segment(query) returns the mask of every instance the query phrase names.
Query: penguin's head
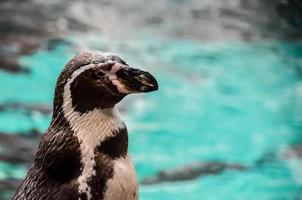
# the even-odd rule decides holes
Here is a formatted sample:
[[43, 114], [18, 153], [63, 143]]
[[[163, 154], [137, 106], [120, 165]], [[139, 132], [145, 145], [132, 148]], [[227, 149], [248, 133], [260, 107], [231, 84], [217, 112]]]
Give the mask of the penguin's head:
[[158, 90], [158, 84], [155, 78], [148, 72], [138, 69], [130, 67], [125, 61], [118, 56], [110, 53], [94, 52], [85, 52], [76, 56], [68, 62], [63, 71], [62, 71], [57, 83], [54, 106], [59, 103], [61, 98], [61, 105], [71, 103], [74, 110], [83, 113], [87, 112], [95, 108], [99, 108], [103, 109], [112, 107], [127, 95], [133, 93], [144, 93]]

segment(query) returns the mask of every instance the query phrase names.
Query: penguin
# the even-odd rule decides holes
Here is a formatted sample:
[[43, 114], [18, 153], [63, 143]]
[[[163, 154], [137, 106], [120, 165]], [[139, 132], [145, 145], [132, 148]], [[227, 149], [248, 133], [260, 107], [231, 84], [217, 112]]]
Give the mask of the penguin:
[[158, 84], [155, 78], [149, 73], [140, 69], [132, 68], [121, 58], [114, 54], [94, 51], [80, 53], [68, 62], [60, 74], [56, 84], [53, 103], [53, 116], [49, 127], [43, 136], [40, 143], [32, 165], [12, 199], [17, 200], [117, 200], [138, 200], [138, 183], [134, 167], [128, 152], [128, 134], [126, 126], [119, 114], [116, 104], [129, 94], [136, 93], [145, 93], [158, 90]]

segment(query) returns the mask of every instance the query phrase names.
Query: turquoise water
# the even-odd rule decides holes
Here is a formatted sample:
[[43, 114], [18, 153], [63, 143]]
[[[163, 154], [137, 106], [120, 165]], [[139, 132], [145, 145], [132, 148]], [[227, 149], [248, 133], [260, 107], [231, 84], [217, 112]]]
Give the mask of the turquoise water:
[[[140, 186], [140, 196], [142, 200], [161, 199], [277, 199], [302, 199], [302, 158], [284, 156], [291, 146], [302, 141], [302, 76], [301, 69], [302, 45], [270, 41], [252, 42], [206, 43], [191, 41], [157, 40], [143, 38], [115, 44], [108, 49], [109, 42], [100, 40], [95, 49], [116, 51], [133, 66], [139, 66], [152, 72], [159, 80], [160, 91], [150, 94], [129, 96], [121, 106], [127, 112], [123, 113], [130, 135], [130, 148], [140, 180], [161, 170], [183, 166], [197, 162], [217, 161], [242, 164], [251, 168], [245, 171], [226, 171], [221, 174], [202, 177], [195, 180], [144, 186]], [[55, 81], [64, 64], [75, 54], [73, 47], [62, 44], [51, 50], [41, 50], [34, 54], [22, 57], [19, 61], [33, 70], [31, 74], [12, 75], [1, 71], [0, 76], [2, 85], [0, 102], [14, 101], [28, 103], [51, 104]], [[33, 113], [29, 116], [23, 112], [9, 111], [0, 113], [0, 130], [7, 133], [25, 132], [34, 128], [43, 131], [49, 126], [50, 116], [44, 116], [38, 113]], [[12, 166], [0, 162], [0, 177], [23, 177], [25, 169], [21, 166]], [[273, 161], [260, 165], [255, 163], [269, 154], [275, 155]]]

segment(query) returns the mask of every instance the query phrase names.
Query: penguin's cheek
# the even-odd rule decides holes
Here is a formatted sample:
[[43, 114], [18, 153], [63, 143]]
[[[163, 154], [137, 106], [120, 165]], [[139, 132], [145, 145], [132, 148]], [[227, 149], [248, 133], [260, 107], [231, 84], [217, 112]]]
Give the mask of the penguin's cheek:
[[112, 85], [115, 86], [116, 89], [118, 93], [126, 95], [131, 93], [131, 91], [129, 87], [127, 87], [127, 85], [122, 81], [124, 80], [118, 79], [116, 75], [112, 75], [108, 76], [108, 77]]

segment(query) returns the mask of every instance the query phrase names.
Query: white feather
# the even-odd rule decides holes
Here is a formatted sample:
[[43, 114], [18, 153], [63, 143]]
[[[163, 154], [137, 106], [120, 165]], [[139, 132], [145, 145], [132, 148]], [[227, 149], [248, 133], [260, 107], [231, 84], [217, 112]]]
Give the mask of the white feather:
[[107, 183], [107, 189], [105, 193], [104, 198], [106, 200], [137, 200], [138, 198], [138, 185], [135, 171], [132, 162], [131, 158], [128, 156], [124, 157], [126, 158], [120, 158], [114, 161], [114, 175]]

